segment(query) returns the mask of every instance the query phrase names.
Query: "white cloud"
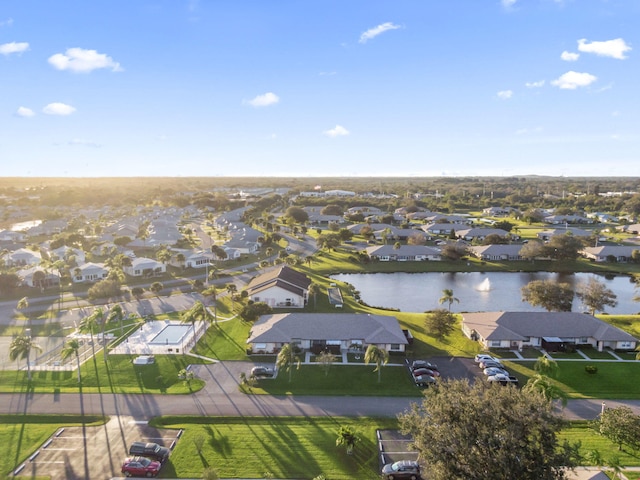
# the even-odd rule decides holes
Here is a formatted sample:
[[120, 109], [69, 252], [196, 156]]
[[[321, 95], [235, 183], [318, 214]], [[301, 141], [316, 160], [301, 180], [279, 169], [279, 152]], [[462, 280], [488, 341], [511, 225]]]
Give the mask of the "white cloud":
[[20, 106], [15, 113], [16, 116], [28, 118], [26, 117], [33, 117], [35, 114], [33, 110], [29, 108], [21, 106]]
[[626, 44], [622, 38], [605, 41], [596, 41], [588, 43], [586, 39], [582, 39], [578, 40], [578, 50], [583, 52], [597, 54], [595, 55], [610, 57], [617, 59], [626, 59], [625, 52], [632, 50], [632, 48]]
[[511, 7], [517, 3], [517, 0], [501, 0], [502, 5], [506, 8], [510, 8]]
[[9, 18], [6, 20], [0, 21], [0, 27], [8, 26], [12, 26], [13, 22], [13, 18]]
[[566, 51], [563, 51], [561, 55], [561, 59], [565, 61], [572, 62], [579, 60], [580, 54]]
[[512, 98], [513, 94], [513, 91], [509, 90], [505, 90], [497, 92], [497, 96], [501, 99], [507, 100], [508, 99]]
[[269, 92], [264, 94], [256, 96], [256, 97], [250, 100], [244, 100], [243, 103], [250, 105], [254, 107], [264, 107], [272, 105], [279, 103], [280, 99], [277, 95], [271, 92]]
[[572, 71], [569, 71], [560, 76], [558, 79], [552, 81], [551, 84], [558, 87], [562, 89], [575, 89], [579, 87], [584, 87], [589, 85], [596, 81], [597, 77], [588, 73], [584, 73]]
[[63, 103], [55, 102], [47, 105], [42, 110], [44, 114], [50, 115], [54, 115], [65, 116], [70, 115], [77, 110], [73, 107]]
[[385, 32], [391, 30], [400, 29], [401, 27], [390, 22], [386, 22], [368, 30], [361, 34], [359, 41], [359, 43], [364, 43]]
[[0, 54], [9, 55], [15, 53], [22, 53], [29, 49], [29, 42], [9, 42], [11, 43], [0, 44]]
[[527, 82], [526, 81], [525, 86], [528, 88], [540, 88], [544, 86], [545, 84], [545, 80], [539, 80], [541, 81]]
[[119, 72], [123, 70], [118, 62], [116, 62], [108, 55], [99, 53], [95, 50], [90, 50], [79, 48], [68, 48], [64, 54], [58, 53], [51, 56], [48, 61], [53, 67], [59, 70], [68, 70], [79, 73], [87, 73], [97, 69], [110, 69], [115, 72]]
[[345, 128], [339, 125], [336, 125], [333, 129], [327, 130], [322, 133], [325, 135], [331, 137], [346, 136], [350, 134], [350, 132]]

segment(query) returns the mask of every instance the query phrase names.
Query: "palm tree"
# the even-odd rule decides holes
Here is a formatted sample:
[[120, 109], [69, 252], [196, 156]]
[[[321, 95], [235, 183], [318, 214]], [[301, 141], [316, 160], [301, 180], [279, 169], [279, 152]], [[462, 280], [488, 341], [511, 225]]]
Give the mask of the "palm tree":
[[80, 323], [79, 328], [80, 332], [84, 333], [88, 332], [90, 334], [92, 350], [92, 354], [95, 358], [95, 348], [94, 335], [98, 330], [103, 319], [103, 312], [102, 308], [96, 308], [90, 316], [84, 317]]
[[9, 353], [12, 361], [22, 358], [26, 358], [28, 377], [29, 383], [32, 379], [30, 365], [30, 352], [34, 349], [38, 351], [42, 351], [42, 348], [28, 335], [22, 335], [14, 338], [11, 343]]
[[71, 339], [66, 343], [61, 351], [61, 359], [65, 360], [74, 354], [77, 362], [77, 371], [78, 383], [81, 383], [80, 359], [79, 356], [80, 342], [76, 339]]
[[566, 394], [547, 376], [537, 373], [530, 378], [523, 388], [523, 391], [536, 392], [542, 395], [547, 401], [552, 402], [556, 400], [561, 400], [562, 406], [566, 406], [567, 402]]
[[288, 372], [289, 376], [288, 381], [291, 382], [292, 372], [292, 368], [295, 363], [298, 366], [295, 368], [299, 369], [301, 361], [299, 356], [296, 353], [297, 346], [292, 343], [286, 343], [277, 355], [276, 364], [277, 369], [284, 369]]
[[342, 446], [346, 447], [347, 454], [351, 456], [356, 443], [360, 440], [353, 428], [349, 427], [341, 426], [338, 431], [338, 435], [336, 441], [336, 446]]
[[373, 370], [378, 372], [378, 383], [382, 382], [381, 381], [381, 370], [382, 366], [388, 362], [389, 356], [387, 351], [371, 343], [367, 348], [364, 359], [366, 364], [375, 363], [377, 368]]
[[31, 326], [31, 318], [29, 314], [25, 311], [28, 309], [29, 305], [28, 297], [25, 296], [18, 301], [17, 305], [17, 309], [24, 312], [23, 315], [25, 315], [27, 318], [29, 326]]
[[120, 328], [120, 336], [124, 335], [123, 334], [123, 327], [122, 322], [124, 318], [124, 312], [120, 304], [115, 304], [110, 310], [105, 323], [109, 323], [113, 321], [118, 321]]
[[152, 292], [158, 297], [160, 293], [163, 289], [164, 287], [162, 283], [160, 282], [153, 282], [150, 287], [151, 292]]
[[608, 468], [613, 474], [612, 478], [613, 480], [618, 479], [625, 478], [622, 475], [623, 466], [622, 465], [619, 456], [614, 456], [607, 459], [605, 463]]
[[308, 288], [308, 294], [312, 295], [314, 300], [314, 310], [316, 306], [316, 297], [318, 292], [319, 294], [320, 289], [319, 285], [315, 283], [311, 283]]
[[232, 310], [234, 310], [235, 293], [237, 293], [237, 286], [233, 283], [229, 283], [226, 287], [226, 291], [230, 294], [232, 302]]
[[554, 360], [546, 356], [540, 356], [536, 361], [534, 365], [534, 370], [541, 375], [545, 375], [554, 378], [558, 375], [559, 369], [558, 363]]
[[210, 315], [204, 304], [200, 301], [196, 301], [192, 307], [188, 310], [183, 312], [181, 316], [183, 322], [188, 322], [192, 323], [195, 338], [195, 322], [199, 320], [202, 321], [207, 321], [210, 319]]
[[454, 293], [452, 289], [444, 289], [443, 292], [443, 296], [439, 299], [439, 303], [441, 304], [448, 303], [448, 307], [449, 313], [451, 310], [451, 306], [453, 302], [455, 302], [459, 303], [459, 299], [455, 297], [454, 298]]
[[214, 322], [217, 327], [217, 288], [215, 285], [211, 285], [201, 293], [206, 297], [211, 297], [212, 299], [213, 304], [214, 308]]

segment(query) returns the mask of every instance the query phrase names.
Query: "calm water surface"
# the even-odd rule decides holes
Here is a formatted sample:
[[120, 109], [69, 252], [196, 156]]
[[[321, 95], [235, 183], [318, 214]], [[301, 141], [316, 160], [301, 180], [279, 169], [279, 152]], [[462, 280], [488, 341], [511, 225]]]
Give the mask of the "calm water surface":
[[[408, 312], [422, 312], [442, 307], [447, 308], [448, 304], [438, 304], [444, 289], [452, 289], [455, 297], [459, 299], [459, 303], [454, 302], [451, 307], [453, 312], [468, 311], [545, 311], [521, 300], [520, 288], [533, 280], [545, 280], [549, 279], [570, 284], [575, 288], [593, 277], [603, 283], [617, 295], [618, 304], [616, 308], [607, 307], [606, 313], [629, 314], [640, 312], [640, 303], [632, 300], [634, 296], [640, 295], [640, 290], [635, 290], [635, 286], [627, 276], [618, 276], [611, 278], [589, 273], [563, 274], [546, 272], [526, 273], [521, 272], [513, 273], [498, 272], [494, 273], [461, 273], [409, 273], [345, 274], [333, 275], [332, 278], [352, 284], [360, 293], [362, 300], [368, 305], [394, 308]], [[576, 298], [573, 304], [573, 311], [582, 311], [586, 310], [581, 301]]]

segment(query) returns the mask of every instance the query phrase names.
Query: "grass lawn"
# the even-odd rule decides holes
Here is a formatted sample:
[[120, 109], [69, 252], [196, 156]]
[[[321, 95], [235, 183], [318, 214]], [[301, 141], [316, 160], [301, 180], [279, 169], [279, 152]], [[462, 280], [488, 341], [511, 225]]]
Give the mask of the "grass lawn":
[[[593, 465], [584, 457], [590, 452], [594, 450], [598, 451], [605, 462], [610, 459], [616, 456], [620, 458], [620, 464], [624, 466], [640, 466], [640, 453], [632, 451], [629, 447], [623, 447], [623, 450], [619, 450], [618, 446], [596, 432], [587, 421], [575, 421], [570, 423], [569, 427], [562, 430], [558, 437], [561, 442], [566, 440], [570, 443], [576, 443], [580, 442], [580, 453], [583, 457], [582, 464], [586, 466]], [[636, 472], [634, 476], [628, 477], [635, 479], [640, 477], [640, 472]]]
[[246, 343], [251, 325], [250, 323], [244, 322], [238, 317], [231, 320], [223, 322], [219, 322], [217, 326], [211, 326], [200, 340], [194, 350], [194, 353], [218, 360], [247, 360]]
[[[211, 466], [221, 478], [311, 478], [323, 473], [330, 480], [379, 479], [377, 452], [377, 443], [375, 432], [377, 428], [397, 428], [397, 422], [393, 419], [325, 417], [296, 418], [284, 417], [244, 417], [240, 418], [188, 417], [162, 417], [154, 420], [154, 425], [164, 428], [183, 428], [184, 432], [171, 456], [171, 460], [159, 476], [167, 478], [202, 478], [203, 469]], [[340, 426], [349, 426], [355, 429], [360, 440], [356, 445], [353, 455], [347, 455], [344, 448], [336, 447], [337, 432]]]
[[[634, 380], [640, 377], [640, 362], [627, 363], [617, 362], [583, 362], [563, 361], [558, 363], [559, 367], [559, 376], [556, 380], [559, 387], [571, 398], [633, 399], [640, 399], [640, 383]], [[534, 362], [506, 362], [505, 366], [511, 371], [523, 376], [528, 377], [534, 374], [533, 368]], [[596, 374], [588, 374], [585, 370], [585, 365], [595, 365], [599, 369]]]
[[59, 415], [0, 415], [0, 443], [3, 449], [0, 459], [0, 473], [7, 474], [20, 464], [28, 457], [61, 427], [83, 425], [100, 425], [106, 422], [106, 418], [99, 416]]
[[[201, 389], [205, 383], [196, 379], [188, 385], [178, 378], [178, 372], [190, 364], [204, 363], [201, 359], [192, 356], [174, 355], [156, 355], [154, 364], [141, 366], [133, 365], [132, 360], [137, 355], [109, 355], [108, 363], [104, 363], [104, 355], [100, 352], [96, 356], [83, 364], [81, 368], [81, 392], [86, 393], [152, 393], [185, 394]], [[30, 391], [36, 393], [77, 393], [80, 388], [77, 381], [77, 371], [32, 371], [32, 380], [29, 385], [26, 371], [0, 371], [0, 392]]]
[[373, 372], [375, 365], [332, 365], [327, 376], [320, 365], [302, 365], [299, 370], [293, 368], [291, 372], [291, 382], [288, 381], [289, 377], [288, 372], [280, 370], [276, 379], [260, 379], [256, 386], [252, 388], [251, 393], [256, 394], [285, 395], [289, 394], [302, 395], [341, 395], [364, 396], [420, 396], [422, 391], [413, 384], [405, 367], [383, 366], [381, 373], [381, 382], [378, 383], [377, 372]]

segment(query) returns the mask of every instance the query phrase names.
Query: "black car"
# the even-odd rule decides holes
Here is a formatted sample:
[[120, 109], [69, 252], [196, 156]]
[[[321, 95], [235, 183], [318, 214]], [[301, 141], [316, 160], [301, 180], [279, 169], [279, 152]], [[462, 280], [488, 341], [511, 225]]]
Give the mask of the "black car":
[[382, 469], [382, 474], [387, 480], [404, 479], [416, 480], [421, 479], [419, 462], [408, 460], [401, 460], [394, 463], [384, 465]]
[[438, 371], [438, 369], [437, 365], [424, 360], [414, 360], [411, 365], [411, 369], [414, 370], [420, 368], [426, 368], [431, 370]]
[[157, 443], [133, 442], [129, 449], [129, 454], [132, 455], [141, 456], [153, 459], [158, 461], [164, 464], [168, 458], [170, 454], [170, 449], [159, 445]]

